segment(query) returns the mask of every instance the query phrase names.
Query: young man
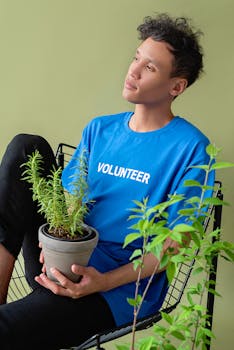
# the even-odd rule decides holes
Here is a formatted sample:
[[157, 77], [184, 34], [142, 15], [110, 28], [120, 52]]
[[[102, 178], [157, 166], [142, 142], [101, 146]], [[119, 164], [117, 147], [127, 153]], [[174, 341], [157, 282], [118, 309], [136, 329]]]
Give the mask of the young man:
[[[85, 128], [79, 145], [71, 161], [64, 171], [62, 178], [64, 187], [69, 191], [70, 174], [73, 174], [77, 156], [84, 148], [88, 150], [88, 182], [90, 196], [94, 202], [85, 221], [99, 231], [100, 239], [87, 267], [72, 265], [73, 272], [83, 276], [79, 283], [73, 283], [54, 268], [53, 273], [60, 282], [60, 286], [48, 279], [38, 262], [40, 251], [37, 246], [37, 230], [42, 221], [31, 198], [31, 193], [28, 187], [20, 181], [22, 169], [18, 167], [26, 160], [26, 156], [37, 148], [46, 160], [45, 176], [55, 162], [53, 154], [47, 142], [41, 137], [30, 135], [17, 135], [9, 145], [2, 162], [0, 172], [0, 295], [3, 304], [0, 308], [0, 333], [1, 349], [57, 349], [77, 344], [99, 331], [131, 321], [133, 317], [133, 309], [127, 302], [126, 297], [133, 297], [137, 274], [129, 260], [134, 249], [138, 247], [138, 241], [123, 250], [124, 237], [130, 232], [128, 219], [129, 213], [128, 209], [133, 207], [133, 201], [149, 197], [149, 205], [154, 205], [167, 199], [168, 194], [183, 193], [188, 197], [199, 193], [194, 189], [182, 187], [185, 179], [193, 179], [203, 181], [204, 173], [189, 166], [207, 163], [208, 159], [205, 149], [209, 141], [198, 129], [179, 116], [174, 116], [171, 107], [172, 101], [197, 79], [202, 69], [202, 55], [198, 40], [198, 32], [193, 32], [185, 18], [170, 18], [166, 13], [153, 18], [147, 17], [144, 23], [138, 27], [141, 43], [127, 73], [122, 96], [135, 105], [135, 111], [94, 118]], [[23, 242], [27, 278], [34, 290], [29, 296], [14, 303], [4, 304], [14, 262]], [[167, 288], [166, 272], [162, 271], [155, 276], [142, 307], [140, 316], [148, 315], [159, 309], [164, 299]], [[148, 254], [145, 260], [140, 290], [142, 291], [155, 266], [156, 259], [152, 254]], [[180, 204], [172, 206], [169, 213], [169, 225], [177, 216]], [[163, 249], [177, 246], [172, 240], [168, 240]], [[44, 322], [50, 325], [49, 336], [44, 327]]]

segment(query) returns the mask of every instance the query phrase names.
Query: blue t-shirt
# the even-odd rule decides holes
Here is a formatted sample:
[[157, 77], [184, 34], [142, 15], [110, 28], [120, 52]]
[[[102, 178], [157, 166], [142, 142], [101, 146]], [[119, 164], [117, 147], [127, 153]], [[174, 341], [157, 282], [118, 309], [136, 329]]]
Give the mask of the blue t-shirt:
[[[101, 272], [105, 272], [129, 263], [129, 258], [139, 242], [135, 242], [123, 249], [123, 243], [126, 236], [133, 231], [129, 228], [133, 223], [127, 219], [131, 213], [129, 209], [135, 207], [133, 200], [141, 200], [149, 196], [149, 207], [168, 199], [168, 194], [183, 193], [188, 197], [199, 194], [199, 189], [195, 187], [183, 187], [184, 180], [193, 179], [202, 182], [205, 174], [202, 170], [190, 168], [191, 165], [208, 164], [209, 158], [204, 149], [210, 143], [206, 136], [198, 129], [183, 118], [176, 116], [165, 126], [158, 130], [147, 132], [135, 132], [129, 128], [129, 120], [134, 112], [127, 112], [118, 114], [94, 118], [84, 129], [80, 143], [75, 152], [72, 159], [64, 170], [62, 175], [63, 185], [66, 190], [71, 191], [71, 177], [75, 170], [75, 166], [80, 153], [85, 148], [88, 152], [88, 177], [89, 195], [94, 202], [86, 219], [86, 223], [96, 228], [99, 233], [99, 242], [91, 257], [89, 264]], [[128, 304], [127, 297], [134, 298], [135, 283], [130, 283], [106, 292], [101, 293], [109, 304], [117, 325], [133, 321], [133, 307]], [[158, 310], [162, 304], [168, 287], [165, 271], [155, 276], [141, 308], [139, 317], [149, 315]], [[171, 207], [169, 213], [169, 224], [177, 217], [177, 212], [180, 208], [181, 202]], [[139, 294], [143, 292], [147, 279], [141, 281]], [[210, 185], [214, 182], [214, 173], [210, 178]]]

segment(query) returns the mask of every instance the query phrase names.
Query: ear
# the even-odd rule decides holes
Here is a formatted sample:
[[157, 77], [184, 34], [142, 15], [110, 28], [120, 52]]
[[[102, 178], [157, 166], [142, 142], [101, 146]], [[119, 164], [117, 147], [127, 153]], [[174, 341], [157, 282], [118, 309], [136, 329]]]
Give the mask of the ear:
[[187, 79], [183, 78], [175, 77], [176, 78], [172, 78], [171, 86], [170, 91], [171, 96], [175, 97], [183, 93], [186, 88], [188, 84], [188, 83]]

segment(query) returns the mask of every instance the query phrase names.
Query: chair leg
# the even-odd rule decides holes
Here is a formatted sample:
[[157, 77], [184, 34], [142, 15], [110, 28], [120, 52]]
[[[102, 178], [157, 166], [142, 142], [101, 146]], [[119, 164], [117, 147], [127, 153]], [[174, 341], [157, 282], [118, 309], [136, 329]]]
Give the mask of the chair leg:
[[96, 350], [105, 350], [105, 348], [101, 347], [101, 344], [100, 339], [101, 338], [97, 337], [96, 344]]

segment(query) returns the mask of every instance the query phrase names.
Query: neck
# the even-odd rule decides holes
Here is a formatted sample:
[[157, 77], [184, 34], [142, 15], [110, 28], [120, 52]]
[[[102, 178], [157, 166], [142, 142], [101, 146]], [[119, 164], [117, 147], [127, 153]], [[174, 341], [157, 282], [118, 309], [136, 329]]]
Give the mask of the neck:
[[174, 117], [172, 112], [170, 108], [166, 108], [163, 110], [158, 110], [154, 108], [145, 107], [144, 105], [136, 105], [134, 114], [131, 118], [129, 123], [129, 127], [133, 130], [139, 132], [145, 132], [157, 130], [161, 128], [170, 122], [173, 118]]

